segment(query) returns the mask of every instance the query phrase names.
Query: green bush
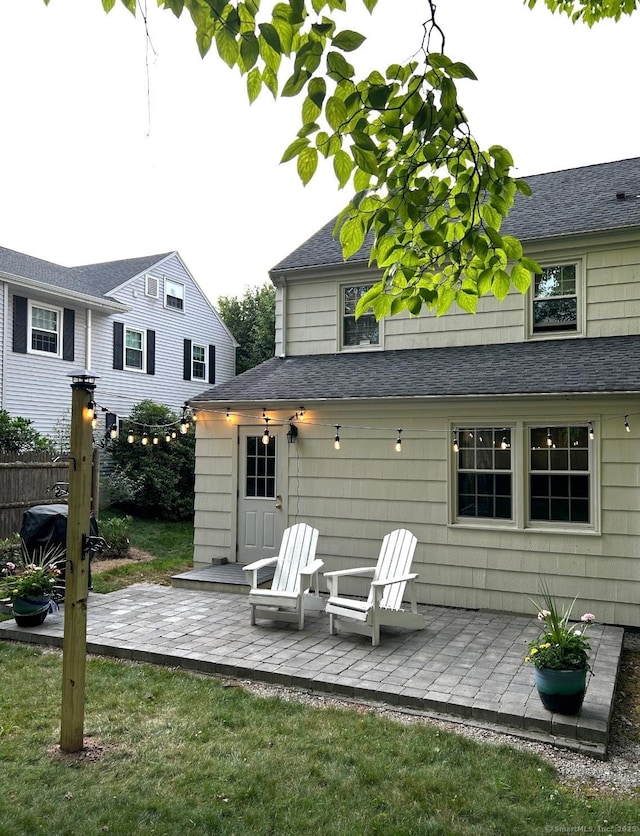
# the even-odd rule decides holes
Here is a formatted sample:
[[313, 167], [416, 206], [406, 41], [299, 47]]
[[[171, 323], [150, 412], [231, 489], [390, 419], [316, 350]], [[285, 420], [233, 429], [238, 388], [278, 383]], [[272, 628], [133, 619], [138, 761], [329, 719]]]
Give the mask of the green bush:
[[122, 517], [115, 517], [108, 519], [99, 521], [99, 530], [100, 534], [109, 545], [94, 556], [95, 560], [117, 559], [128, 557], [130, 550], [130, 543], [129, 536], [132, 519], [129, 515]]
[[0, 453], [21, 453], [37, 451], [53, 452], [53, 442], [47, 437], [42, 435], [32, 427], [32, 420], [21, 417], [11, 418], [7, 410], [0, 410]]
[[[166, 407], [145, 399], [133, 408], [129, 417], [130, 426], [111, 442], [109, 448], [114, 465], [114, 472], [110, 479], [106, 494], [113, 506], [133, 515], [154, 519], [175, 520], [187, 520], [193, 516], [194, 500], [195, 441], [193, 430], [183, 435], [178, 430], [180, 421], [177, 415]], [[145, 431], [151, 440], [155, 434], [160, 443], [143, 445], [139, 442]], [[129, 428], [135, 436], [135, 443], [128, 443], [127, 438]], [[169, 443], [165, 439], [166, 434], [173, 432], [177, 435]]]

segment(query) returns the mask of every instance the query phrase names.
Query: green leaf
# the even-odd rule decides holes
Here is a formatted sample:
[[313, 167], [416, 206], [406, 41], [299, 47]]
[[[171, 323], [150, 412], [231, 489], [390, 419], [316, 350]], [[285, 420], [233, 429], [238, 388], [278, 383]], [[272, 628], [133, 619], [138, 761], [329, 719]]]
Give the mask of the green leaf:
[[352, 78], [355, 73], [354, 67], [349, 63], [346, 60], [340, 53], [332, 51], [328, 53], [326, 61], [327, 67], [327, 73], [329, 77], [337, 81], [348, 78]]
[[364, 36], [357, 32], [349, 30], [344, 30], [331, 39], [332, 46], [343, 51], [348, 52], [353, 51], [359, 48], [365, 40]]
[[462, 62], [455, 62], [449, 66], [446, 70], [451, 77], [456, 78], [468, 78], [473, 80], [477, 80], [477, 78], [473, 71], [467, 65]]
[[378, 282], [362, 295], [358, 301], [355, 312], [356, 318], [358, 318], [367, 311], [377, 297], [384, 292], [384, 282]]
[[318, 161], [318, 152], [314, 147], [308, 146], [301, 150], [298, 156], [297, 168], [300, 178], [305, 186], [312, 178], [317, 169]]
[[352, 148], [352, 153], [354, 161], [359, 168], [368, 173], [374, 175], [378, 173], [378, 168], [376, 156], [373, 152], [362, 149], [354, 145]]
[[503, 301], [506, 297], [510, 288], [510, 279], [508, 274], [504, 270], [500, 269], [495, 272], [491, 287], [493, 294], [499, 301]]
[[475, 314], [477, 309], [478, 298], [477, 294], [463, 290], [459, 290], [456, 294], [455, 300], [458, 307], [467, 312]]
[[279, 35], [275, 27], [269, 23], [261, 23], [259, 26], [260, 32], [262, 37], [266, 42], [276, 53], [281, 54], [282, 52], [282, 48]]
[[534, 260], [527, 257], [523, 257], [520, 262], [524, 268], [536, 275], [540, 275], [542, 273], [542, 269], [540, 265]]
[[446, 77], [442, 79], [441, 92], [441, 101], [443, 109], [447, 111], [451, 111], [455, 110], [457, 103], [457, 92], [455, 84], [450, 79]]
[[306, 70], [302, 70], [299, 72], [294, 74], [286, 81], [281, 94], [284, 97], [292, 97], [297, 95], [307, 83], [311, 74]]
[[309, 146], [309, 140], [306, 138], [297, 138], [286, 149], [280, 161], [282, 163], [287, 162], [299, 155], [301, 151]]
[[333, 164], [335, 173], [339, 183], [339, 188], [343, 188], [349, 180], [353, 167], [351, 157], [344, 150], [340, 150], [335, 154]]
[[313, 77], [309, 82], [307, 91], [309, 97], [318, 108], [322, 107], [326, 93], [326, 83], [324, 78]]
[[302, 111], [302, 120], [304, 125], [315, 121], [321, 112], [321, 108], [307, 96], [303, 102]]
[[523, 294], [527, 292], [531, 283], [531, 273], [524, 267], [520, 263], [513, 266], [511, 273], [511, 281], [516, 289]]
[[502, 237], [503, 247], [509, 260], [517, 260], [521, 258], [523, 254], [523, 248], [521, 242], [512, 236], [506, 235]]
[[358, 251], [363, 245], [365, 238], [365, 234], [362, 222], [358, 216], [354, 218], [350, 218], [341, 226], [339, 239], [342, 247], [343, 255], [345, 260]]
[[264, 84], [270, 91], [275, 98], [277, 97], [278, 87], [277, 74], [268, 66], [264, 68], [262, 75], [262, 79]]
[[240, 41], [240, 64], [243, 71], [247, 72], [255, 65], [259, 55], [259, 46], [258, 41], [253, 32], [247, 32], [242, 35]]
[[377, 4], [378, 0], [363, 0], [365, 6], [370, 13], [374, 11], [373, 10]]
[[348, 120], [348, 114], [343, 101], [335, 96], [330, 96], [327, 101], [325, 108], [325, 114], [328, 122], [332, 129], [335, 131], [339, 130]]
[[262, 75], [259, 69], [254, 67], [248, 74], [247, 81], [247, 89], [250, 103], [253, 103], [261, 91], [262, 87]]
[[515, 184], [518, 191], [522, 194], [526, 196], [532, 196], [532, 191], [528, 183], [521, 179], [516, 179]]
[[219, 54], [222, 59], [229, 67], [233, 67], [238, 62], [239, 52], [238, 44], [234, 36], [226, 27], [223, 26], [217, 29], [215, 38], [216, 40], [216, 46]]
[[480, 215], [487, 225], [495, 230], [499, 230], [502, 222], [502, 216], [489, 204], [485, 203], [480, 208]]
[[438, 297], [436, 305], [436, 315], [439, 317], [446, 313], [450, 308], [456, 298], [456, 292], [451, 286], [441, 286], [438, 293]]

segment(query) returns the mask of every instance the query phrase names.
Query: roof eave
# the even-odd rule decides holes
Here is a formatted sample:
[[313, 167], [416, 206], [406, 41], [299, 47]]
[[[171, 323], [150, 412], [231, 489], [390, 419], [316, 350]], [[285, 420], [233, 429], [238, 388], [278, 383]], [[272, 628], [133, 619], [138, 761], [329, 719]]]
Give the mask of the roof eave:
[[10, 283], [26, 289], [39, 291], [46, 294], [58, 296], [96, 310], [100, 310], [111, 313], [125, 313], [130, 310], [130, 307], [118, 302], [112, 301], [102, 297], [98, 297], [63, 288], [56, 285], [6, 273], [0, 271], [0, 277]]

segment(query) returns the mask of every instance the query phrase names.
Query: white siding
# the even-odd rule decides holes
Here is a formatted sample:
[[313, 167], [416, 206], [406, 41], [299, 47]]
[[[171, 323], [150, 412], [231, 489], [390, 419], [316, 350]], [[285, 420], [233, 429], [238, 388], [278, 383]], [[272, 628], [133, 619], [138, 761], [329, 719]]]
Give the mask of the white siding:
[[[556, 595], [568, 601], [578, 594], [581, 611], [592, 610], [602, 622], [640, 626], [640, 561], [637, 536], [640, 528], [640, 419], [628, 434], [624, 431], [623, 414], [640, 412], [637, 398], [512, 400], [502, 406], [478, 402], [377, 405], [308, 405], [304, 420], [299, 422], [298, 444], [285, 446], [290, 468], [284, 508], [288, 524], [304, 520], [320, 529], [318, 556], [325, 561], [327, 570], [352, 566], [376, 558], [381, 538], [392, 529], [404, 525], [416, 533], [419, 542], [416, 557], [421, 602], [441, 605], [528, 613], [533, 610], [528, 596], [537, 594], [540, 574], [547, 577]], [[526, 481], [526, 422], [556, 423], [594, 421], [597, 437], [590, 447], [599, 509], [593, 530], [586, 532], [525, 527], [524, 488]], [[453, 474], [451, 427], [472, 422], [487, 426], [514, 426], [516, 525], [454, 524], [450, 508]], [[199, 422], [195, 563], [200, 566], [221, 555], [234, 559], [235, 523], [235, 429], [219, 415], [210, 415], [206, 423]], [[341, 451], [333, 450], [334, 424], [341, 424]], [[395, 453], [396, 428], [403, 426], [403, 453]], [[244, 405], [237, 411], [251, 413]]]

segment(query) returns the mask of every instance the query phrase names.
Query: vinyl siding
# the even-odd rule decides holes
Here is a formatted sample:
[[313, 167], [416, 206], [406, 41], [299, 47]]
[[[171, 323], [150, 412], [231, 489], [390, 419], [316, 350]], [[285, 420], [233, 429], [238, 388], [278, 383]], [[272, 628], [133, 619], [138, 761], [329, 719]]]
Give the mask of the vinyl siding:
[[[640, 332], [640, 246], [625, 240], [619, 242], [598, 238], [571, 242], [562, 246], [537, 244], [529, 248], [528, 255], [547, 265], [559, 260], [579, 260], [584, 269], [580, 291], [580, 303], [584, 310], [584, 335], [591, 337], [636, 334]], [[480, 298], [475, 316], [453, 308], [441, 318], [425, 310], [420, 317], [410, 317], [406, 314], [388, 318], [382, 324], [382, 348], [387, 350], [519, 342], [528, 338], [527, 327], [530, 296], [512, 291], [502, 303], [490, 296]], [[341, 319], [339, 289], [341, 285], [376, 281], [379, 272], [360, 267], [332, 272], [325, 270], [303, 278], [288, 277], [285, 300], [279, 287], [276, 332], [279, 341], [275, 354], [282, 354], [282, 338], [285, 333], [285, 353], [289, 356], [339, 352]]]
[[[591, 610], [603, 622], [640, 626], [640, 564], [636, 539], [640, 528], [640, 418], [629, 434], [624, 431], [623, 414], [640, 413], [638, 397], [598, 399], [585, 398], [533, 400], [513, 399], [501, 405], [477, 401], [348, 405], [339, 406], [306, 404], [307, 414], [299, 424], [298, 444], [283, 446], [289, 462], [285, 504], [286, 524], [304, 520], [320, 529], [318, 556], [325, 561], [326, 571], [374, 562], [383, 536], [392, 529], [407, 526], [417, 535], [416, 570], [420, 573], [419, 598], [423, 603], [530, 613], [529, 597], [538, 591], [540, 574], [548, 578], [555, 594], [568, 601], [578, 594], [581, 611]], [[526, 422], [548, 424], [594, 420], [597, 437], [590, 447], [598, 511], [592, 531], [525, 527]], [[489, 426], [514, 425], [514, 507], [520, 526], [454, 523], [451, 510], [454, 458], [451, 448], [451, 426], [470, 424]], [[234, 507], [235, 430], [219, 415], [210, 415], [206, 423], [199, 422], [195, 565], [205, 565], [218, 556], [234, 557], [229, 552], [235, 536]], [[397, 426], [403, 426], [403, 451], [399, 455], [394, 449]], [[341, 425], [341, 451], [332, 449], [336, 423]], [[249, 414], [251, 409], [241, 405], [237, 410]]]

